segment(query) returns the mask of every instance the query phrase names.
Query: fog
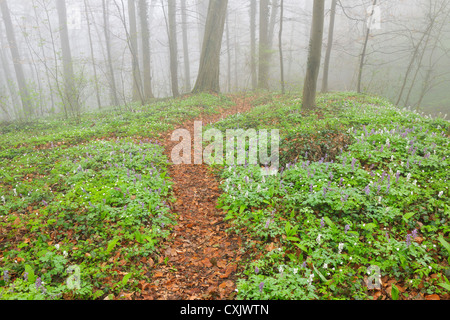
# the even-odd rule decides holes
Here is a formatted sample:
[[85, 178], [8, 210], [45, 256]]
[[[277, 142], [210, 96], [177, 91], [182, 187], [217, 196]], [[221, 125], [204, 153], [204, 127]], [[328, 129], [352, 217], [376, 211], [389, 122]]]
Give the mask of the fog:
[[[0, 0], [2, 6], [0, 29], [0, 119], [4, 121], [31, 119], [52, 115], [71, 117], [81, 112], [146, 103], [152, 100], [190, 93], [197, 79], [208, 8], [208, 0], [147, 1], [103, 0], [65, 0], [68, 39], [64, 39], [64, 24], [57, 6], [63, 4], [64, 0]], [[333, 40], [328, 40], [332, 1], [325, 1], [325, 12], [322, 57], [317, 89], [321, 91], [326, 50], [331, 42], [328, 91], [357, 91], [359, 86], [361, 93], [375, 94], [386, 98], [401, 107], [409, 107], [428, 113], [447, 113], [450, 108], [450, 3], [445, 0], [396, 0], [392, 1], [356, 0], [339, 0], [336, 4]], [[251, 1], [229, 0], [220, 56], [220, 89], [222, 93], [257, 90], [255, 67], [258, 62], [258, 47], [260, 35], [260, 2], [256, 1], [254, 16], [254, 47], [252, 52], [252, 36]], [[283, 27], [281, 35], [285, 91], [298, 91], [302, 89], [306, 71], [312, 15], [312, 0], [284, 0], [283, 5]], [[269, 52], [268, 90], [281, 91], [280, 52], [280, 0], [271, 0], [269, 4], [268, 26]], [[150, 59], [148, 93], [144, 89], [146, 59]], [[142, 5], [147, 9], [148, 38], [143, 30]], [[134, 4], [136, 26], [134, 31], [129, 9]], [[73, 78], [67, 81], [69, 67], [73, 68]], [[75, 97], [68, 97], [67, 90], [76, 92]], [[176, 35], [176, 40], [170, 37], [171, 31]], [[20, 83], [21, 68], [24, 82]], [[175, 14], [171, 22], [171, 9]]]

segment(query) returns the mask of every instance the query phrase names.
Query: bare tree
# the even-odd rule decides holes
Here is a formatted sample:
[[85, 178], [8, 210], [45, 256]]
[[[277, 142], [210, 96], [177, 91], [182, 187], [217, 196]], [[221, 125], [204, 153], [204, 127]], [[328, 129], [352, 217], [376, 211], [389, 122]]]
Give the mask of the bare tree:
[[185, 89], [188, 93], [189, 92], [191, 91], [190, 66], [189, 53], [188, 30], [187, 16], [186, 7], [186, 0], [181, 0], [181, 9], [182, 25], [183, 47], [184, 67], [185, 79]]
[[268, 29], [268, 22], [269, 8], [268, 10], [269, 0], [260, 0], [260, 14], [259, 37], [259, 62], [258, 85], [258, 89], [269, 89], [269, 67], [270, 53]]
[[316, 104], [316, 92], [317, 82], [320, 66], [323, 35], [324, 17], [324, 0], [314, 0], [313, 9], [313, 15], [311, 31], [307, 64], [307, 70], [304, 84], [303, 95], [303, 110], [309, 110], [314, 109]]
[[29, 119], [32, 115], [32, 104], [30, 98], [28, 89], [26, 83], [22, 66], [20, 56], [14, 31], [11, 19], [9, 8], [6, 0], [0, 0], [0, 7], [5, 27], [8, 43], [10, 50], [16, 75], [17, 83], [19, 87], [20, 94], [24, 116]]
[[332, 0], [331, 8], [330, 13], [329, 29], [328, 34], [328, 39], [326, 52], [325, 56], [324, 67], [322, 82], [322, 92], [327, 92], [328, 90], [328, 84], [329, 68], [332, 49], [333, 43], [334, 30], [336, 11], [337, 4], [337, 0]]
[[226, 14], [227, 10], [228, 0], [210, 0], [208, 11], [206, 24], [198, 75], [196, 83], [192, 92], [212, 91], [210, 92], [220, 92], [219, 78], [220, 70], [220, 54]]
[[95, 89], [98, 108], [101, 109], [101, 102], [99, 86], [98, 82], [97, 69], [95, 59], [93, 44], [91, 32], [89, 13], [87, 2], [88, 1], [84, 0], [85, 11], [87, 23], [90, 52], [93, 69], [95, 86], [96, 90]]
[[114, 69], [112, 60], [111, 45], [109, 25], [109, 12], [106, 0], [102, 0], [102, 4], [104, 28], [103, 27], [105, 38], [105, 43], [107, 55], [107, 62], [109, 70], [109, 77], [111, 97], [111, 101], [113, 105], [118, 106], [119, 102], [117, 95], [116, 83], [115, 78]]
[[[360, 93], [362, 92], [362, 87], [361, 89], [362, 83], [362, 77], [364, 65], [366, 54], [368, 42], [371, 30], [371, 23], [369, 23], [366, 32], [365, 41], [364, 39], [363, 49], [360, 58], [359, 70], [358, 74], [357, 87], [357, 92]], [[376, 6], [377, 4], [377, 0], [373, 0], [372, 11], [371, 9], [370, 19], [372, 19], [374, 15]]]
[[129, 27], [130, 29], [128, 37], [129, 41], [129, 45], [132, 57], [132, 68], [133, 86], [132, 97], [133, 101], [138, 101], [140, 100], [142, 104], [145, 104], [142, 91], [142, 84], [139, 65], [138, 48], [137, 33], [136, 10], [135, 0], [128, 0], [128, 9]]
[[65, 92], [65, 101], [69, 106], [71, 111], [74, 115], [79, 116], [81, 109], [78, 99], [78, 95], [77, 90], [75, 86], [75, 77], [73, 69], [72, 60], [67, 24], [67, 20], [66, 5], [65, 0], [56, 0], [56, 6], [58, 14], [59, 26], [59, 30], [63, 63], [64, 76]]
[[154, 98], [152, 90], [151, 75], [150, 40], [150, 35], [148, 21], [148, 5], [147, 0], [139, 0], [139, 14], [141, 30], [142, 48], [143, 76], [143, 91], [144, 101], [147, 102], [151, 99]]
[[280, 19], [279, 38], [279, 48], [280, 64], [280, 68], [281, 84], [282, 94], [285, 94], [285, 88], [284, 69], [283, 53], [282, 44], [283, 22], [284, 14], [284, 0], [281, 0], [280, 7]]
[[168, 32], [169, 40], [170, 62], [170, 68], [172, 95], [175, 97], [179, 96], [178, 81], [178, 50], [177, 39], [176, 16], [176, 0], [168, 0]]
[[251, 0], [250, 7], [250, 42], [251, 40], [250, 47], [250, 64], [252, 84], [252, 89], [254, 90], [257, 88], [258, 82], [256, 58], [256, 17], [257, 5], [256, 0]]

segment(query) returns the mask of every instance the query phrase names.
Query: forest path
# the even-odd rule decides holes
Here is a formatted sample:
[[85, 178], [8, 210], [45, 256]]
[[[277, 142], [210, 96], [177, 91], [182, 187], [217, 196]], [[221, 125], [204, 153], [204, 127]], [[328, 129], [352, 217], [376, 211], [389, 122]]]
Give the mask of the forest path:
[[[195, 165], [192, 160], [192, 164], [169, 165], [169, 174], [173, 181], [173, 192], [177, 200], [172, 207], [173, 212], [178, 215], [178, 223], [167, 240], [163, 244], [162, 254], [153, 270], [152, 281], [142, 290], [141, 299], [184, 300], [233, 299], [236, 286], [234, 275], [242, 258], [240, 251], [241, 239], [236, 235], [226, 233], [227, 223], [223, 221], [224, 213], [216, 208], [217, 200], [220, 195], [219, 183], [212, 173], [207, 164]], [[202, 121], [204, 126], [234, 114], [249, 111], [252, 107], [250, 98], [235, 97], [233, 106], [213, 115], [204, 115], [183, 124], [177, 127], [190, 130], [192, 142], [192, 158], [193, 160], [194, 121]], [[171, 140], [172, 130], [165, 135], [164, 142], [165, 152], [170, 160], [172, 148], [180, 142]]]

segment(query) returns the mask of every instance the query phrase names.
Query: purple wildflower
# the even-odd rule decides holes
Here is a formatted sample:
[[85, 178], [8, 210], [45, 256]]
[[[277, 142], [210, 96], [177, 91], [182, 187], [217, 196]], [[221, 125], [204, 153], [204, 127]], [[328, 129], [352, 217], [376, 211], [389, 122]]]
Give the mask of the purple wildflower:
[[259, 289], [261, 293], [263, 291], [264, 283], [265, 282], [261, 282], [259, 285]]
[[3, 273], [4, 277], [4, 281], [6, 284], [9, 280], [9, 277], [8, 270], [4, 270]]
[[36, 289], [40, 289], [38, 288], [42, 286], [42, 282], [40, 277], [39, 276], [36, 280], [35, 285], [36, 285]]
[[347, 224], [346, 226], [345, 224], [345, 229], [344, 230], [346, 234], [349, 230], [350, 228], [350, 225]]
[[258, 274], [259, 272], [259, 268], [257, 267], [255, 267], [255, 274]]
[[397, 184], [399, 179], [400, 173], [400, 171], [397, 171], [396, 174], [396, 182]]
[[325, 225], [325, 222], [323, 217], [320, 222], [321, 227], [322, 229]]
[[411, 234], [413, 238], [416, 238], [417, 236], [417, 229], [414, 229]]
[[411, 244], [411, 234], [407, 234], [406, 239], [406, 245], [409, 247]]
[[28, 272], [25, 272], [24, 275], [24, 281], [27, 282], [28, 282]]

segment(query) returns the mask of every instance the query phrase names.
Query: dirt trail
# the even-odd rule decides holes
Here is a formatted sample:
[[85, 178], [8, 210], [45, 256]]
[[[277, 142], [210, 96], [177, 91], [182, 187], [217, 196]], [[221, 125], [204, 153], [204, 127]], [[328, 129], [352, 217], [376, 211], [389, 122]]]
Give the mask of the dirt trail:
[[[178, 225], [174, 227], [171, 236], [163, 245], [163, 254], [153, 270], [153, 279], [142, 295], [143, 299], [183, 300], [210, 299], [232, 299], [236, 288], [234, 275], [242, 258], [240, 250], [241, 240], [237, 235], [226, 234], [227, 224], [223, 221], [224, 213], [216, 208], [217, 199], [220, 195], [219, 183], [210, 171], [208, 165], [183, 164], [169, 166], [169, 173], [174, 182], [173, 189], [177, 202], [171, 207], [178, 216]], [[204, 125], [216, 122], [223, 118], [241, 112], [245, 112], [251, 109], [250, 98], [235, 98], [235, 105], [229, 109], [223, 109], [220, 114], [203, 116], [185, 123], [178, 127], [190, 130], [192, 141], [194, 136], [194, 121], [203, 121]], [[180, 142], [171, 142], [172, 131], [167, 133], [164, 144], [169, 160], [172, 148]], [[194, 153], [192, 149], [192, 160]]]

